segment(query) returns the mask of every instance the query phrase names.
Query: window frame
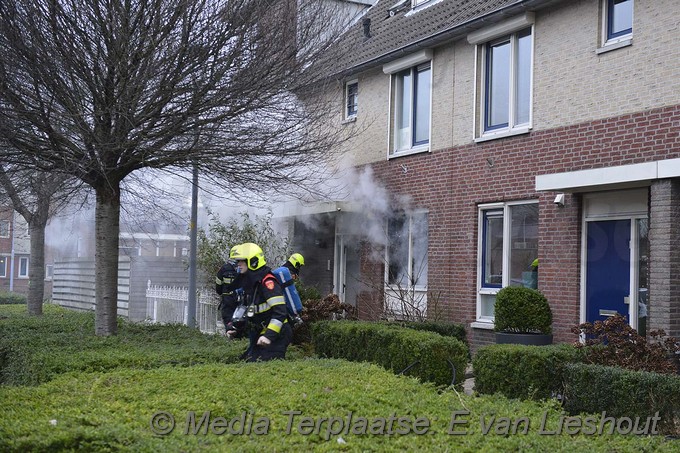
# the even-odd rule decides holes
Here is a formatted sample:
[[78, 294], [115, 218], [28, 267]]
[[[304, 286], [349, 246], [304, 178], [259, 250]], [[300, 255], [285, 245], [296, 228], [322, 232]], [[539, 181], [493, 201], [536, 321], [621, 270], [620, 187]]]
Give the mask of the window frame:
[[0, 256], [0, 278], [6, 278], [8, 277], [7, 272], [8, 256]]
[[[480, 111], [478, 130], [476, 140], [492, 139], [504, 136], [527, 133], [532, 127], [533, 121], [533, 103], [534, 63], [535, 48], [534, 41], [534, 25], [531, 24], [479, 44], [478, 54], [481, 65], [479, 91], [475, 105], [479, 105]], [[489, 117], [492, 109], [492, 85], [493, 79], [490, 71], [493, 69], [492, 50], [505, 42], [509, 48], [508, 65], [505, 69], [507, 76], [507, 86], [507, 101], [504, 105], [507, 122], [500, 124], [495, 124], [491, 122]], [[527, 106], [527, 120], [521, 122], [518, 118], [520, 79], [518, 75], [521, 68], [519, 64], [519, 41], [523, 34], [530, 38], [529, 47], [528, 66], [527, 71], [528, 81], [525, 81], [528, 93]]]
[[[8, 220], [3, 220], [5, 219], [1, 220], [0, 221], [0, 225], [6, 225], [6, 227], [0, 228], [0, 238], [9, 238], [10, 236], [10, 229], [11, 231], [10, 224], [11, 222]], [[6, 231], [5, 235], [2, 231]]]
[[46, 264], [45, 267], [45, 281], [51, 281], [53, 280], [54, 272], [54, 265], [52, 264]]
[[[358, 115], [358, 79], [348, 80], [344, 85], [343, 108], [343, 120], [348, 121], [355, 120]], [[356, 92], [354, 95], [355, 100], [354, 104], [354, 112], [350, 114], [350, 103], [349, 105], [350, 97], [350, 87], [356, 86]]]
[[[391, 247], [390, 240], [390, 222], [398, 218], [404, 220], [404, 223], [408, 222], [408, 237], [406, 238], [408, 259], [406, 269], [406, 279], [407, 284], [405, 289], [408, 291], [425, 291], [427, 287], [427, 282], [429, 266], [429, 257], [427, 252], [429, 245], [429, 213], [426, 211], [415, 211], [410, 213], [404, 213], [386, 220], [386, 236], [388, 239], [387, 247], [385, 247], [385, 268], [384, 283], [386, 288], [391, 288], [398, 287], [401, 283], [399, 282], [394, 284], [390, 282], [390, 269], [391, 265], [390, 252]], [[414, 238], [417, 229], [416, 224], [416, 217], [422, 217], [426, 227], [424, 262], [422, 268], [424, 272], [418, 276], [418, 281], [414, 281], [414, 253], [415, 243]], [[424, 278], [425, 283], [421, 284]]]
[[[431, 138], [432, 108], [432, 61], [427, 61], [402, 70], [392, 75], [391, 82], [391, 96], [393, 103], [393, 108], [390, 116], [391, 134], [390, 157], [398, 156], [417, 152], [428, 151]], [[427, 138], [418, 140], [416, 135], [418, 128], [418, 97], [421, 92], [418, 87], [425, 76], [427, 81], [427, 111], [426, 118]], [[405, 91], [400, 89], [404, 84], [404, 80], [408, 76], [408, 127], [406, 143], [401, 143], [400, 130], [397, 125], [400, 117], [400, 112], [404, 112], [404, 98], [401, 94]], [[428, 74], [423, 76], [423, 72]]]
[[[17, 273], [18, 278], [29, 278], [29, 257], [23, 256], [19, 258], [19, 265], [17, 270], [18, 274]], [[22, 272], [23, 263], [25, 263], [25, 272]]]
[[[493, 328], [494, 316], [489, 314], [485, 308], [483, 299], [493, 297], [495, 302], [495, 295], [503, 288], [510, 284], [510, 272], [512, 257], [512, 207], [527, 205], [535, 205], [537, 209], [537, 229], [540, 215], [538, 199], [529, 199], [504, 202], [482, 204], [478, 206], [478, 229], [477, 264], [477, 286], [476, 323], [474, 327]], [[486, 219], [486, 213], [501, 212], [503, 223], [502, 263], [501, 284], [485, 284], [486, 252], [485, 234], [487, 226]], [[536, 256], [538, 253], [538, 229], [536, 235]]]
[[628, 28], [617, 31], [612, 31], [613, 24], [614, 12], [616, 5], [616, 0], [603, 0], [603, 18], [604, 22], [603, 27], [603, 45], [609, 45], [618, 43], [623, 41], [627, 41], [631, 39], [633, 34], [634, 6], [634, 0], [622, 0], [618, 3], [629, 3], [630, 11], [630, 27]]

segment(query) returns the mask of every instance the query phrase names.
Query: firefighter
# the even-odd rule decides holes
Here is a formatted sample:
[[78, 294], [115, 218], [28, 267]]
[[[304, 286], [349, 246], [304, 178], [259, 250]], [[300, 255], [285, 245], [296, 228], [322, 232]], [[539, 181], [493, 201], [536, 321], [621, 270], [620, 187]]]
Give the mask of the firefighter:
[[221, 296], [220, 303], [218, 307], [225, 327], [225, 332], [230, 330], [232, 318], [237, 305], [237, 297], [234, 290], [230, 287], [235, 281], [238, 276], [238, 270], [234, 261], [228, 259], [221, 267], [217, 273], [215, 282], [217, 294]]
[[296, 280], [299, 276], [300, 271], [302, 266], [304, 266], [304, 257], [299, 253], [293, 253], [286, 262], [281, 266], [286, 267], [290, 270], [292, 278]]
[[[230, 252], [230, 258], [237, 263], [240, 274], [239, 280], [243, 289], [248, 307], [247, 311], [249, 344], [246, 360], [250, 362], [285, 358], [286, 350], [292, 339], [292, 329], [288, 321], [288, 314], [281, 286], [266, 263], [262, 249], [254, 243], [245, 243], [233, 247]], [[227, 335], [233, 336], [233, 331]]]

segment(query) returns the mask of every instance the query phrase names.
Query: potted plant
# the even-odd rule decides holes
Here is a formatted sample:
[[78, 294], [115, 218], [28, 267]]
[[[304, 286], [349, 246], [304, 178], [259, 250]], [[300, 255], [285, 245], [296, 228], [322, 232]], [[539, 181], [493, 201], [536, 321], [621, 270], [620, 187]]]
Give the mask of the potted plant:
[[552, 343], [552, 313], [547, 300], [544, 295], [537, 290], [524, 287], [506, 287], [497, 292], [495, 307], [495, 319], [496, 343], [501, 344], [508, 343], [532, 345], [546, 345]]

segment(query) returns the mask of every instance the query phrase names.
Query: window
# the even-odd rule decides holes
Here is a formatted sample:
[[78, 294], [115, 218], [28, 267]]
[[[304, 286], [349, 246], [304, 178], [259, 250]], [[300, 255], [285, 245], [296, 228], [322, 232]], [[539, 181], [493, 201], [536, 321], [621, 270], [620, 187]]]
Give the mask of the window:
[[414, 8], [423, 4], [427, 3], [432, 0], [412, 0], [412, 4], [413, 8]]
[[426, 212], [418, 214], [406, 215], [394, 217], [388, 220], [387, 232], [388, 236], [388, 255], [387, 284], [405, 289], [426, 286], [428, 265], [427, 255], [428, 241], [428, 221]]
[[28, 263], [29, 265], [29, 258], [27, 257], [20, 257], [19, 260], [19, 268], [18, 277], [23, 278], [28, 278], [29, 274]]
[[0, 278], [6, 278], [7, 276], [7, 257], [1, 255], [0, 260]]
[[9, 221], [5, 220], [0, 220], [0, 237], [8, 238], [9, 236], [10, 225]]
[[496, 293], [504, 286], [517, 286], [536, 287], [538, 268], [537, 264], [538, 242], [538, 204], [534, 202], [516, 202], [514, 203], [485, 205], [480, 207], [479, 222], [480, 230], [479, 234], [478, 273], [479, 291], [477, 317], [481, 320], [491, 321], [493, 318]]
[[45, 280], [49, 281], [53, 279], [54, 271], [54, 265], [49, 264], [51, 265], [46, 265], [45, 274]]
[[628, 38], [632, 34], [633, 14], [633, 0], [605, 0], [606, 7], [605, 22], [606, 38], [605, 42], [619, 41], [623, 38]]
[[345, 83], [345, 119], [351, 119], [356, 117], [358, 112], [358, 82], [356, 80]]
[[525, 129], [530, 125], [531, 115], [531, 94], [532, 60], [533, 45], [531, 27], [489, 42], [484, 46], [483, 93], [483, 133], [510, 132], [519, 128]]
[[395, 104], [394, 113], [394, 121], [393, 152], [407, 151], [429, 143], [430, 126], [431, 92], [431, 64], [429, 62], [404, 70], [394, 75], [394, 100]]

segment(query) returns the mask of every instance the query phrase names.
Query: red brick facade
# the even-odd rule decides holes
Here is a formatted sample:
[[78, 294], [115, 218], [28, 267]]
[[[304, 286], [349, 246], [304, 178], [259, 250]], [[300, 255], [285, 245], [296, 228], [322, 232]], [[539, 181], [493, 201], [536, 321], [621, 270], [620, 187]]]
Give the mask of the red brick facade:
[[[428, 209], [429, 215], [429, 261], [428, 288], [441, 291], [444, 296], [446, 319], [468, 325], [476, 319], [478, 219], [478, 207], [480, 203], [535, 199], [539, 201], [539, 288], [547, 297], [553, 310], [555, 342], [573, 341], [577, 338], [569, 330], [579, 322], [581, 238], [581, 196], [567, 194], [565, 206], [561, 208], [554, 205], [555, 192], [535, 192], [535, 179], [537, 175], [649, 162], [680, 157], [680, 105], [658, 109], [513, 137], [404, 157], [374, 164], [375, 177], [393, 194], [410, 196], [415, 207]], [[494, 340], [488, 332], [472, 330], [469, 338], [475, 346]], [[676, 266], [680, 244], [674, 243]], [[676, 284], [668, 289], [677, 296], [679, 291]], [[679, 235], [668, 231], [668, 242]]]

